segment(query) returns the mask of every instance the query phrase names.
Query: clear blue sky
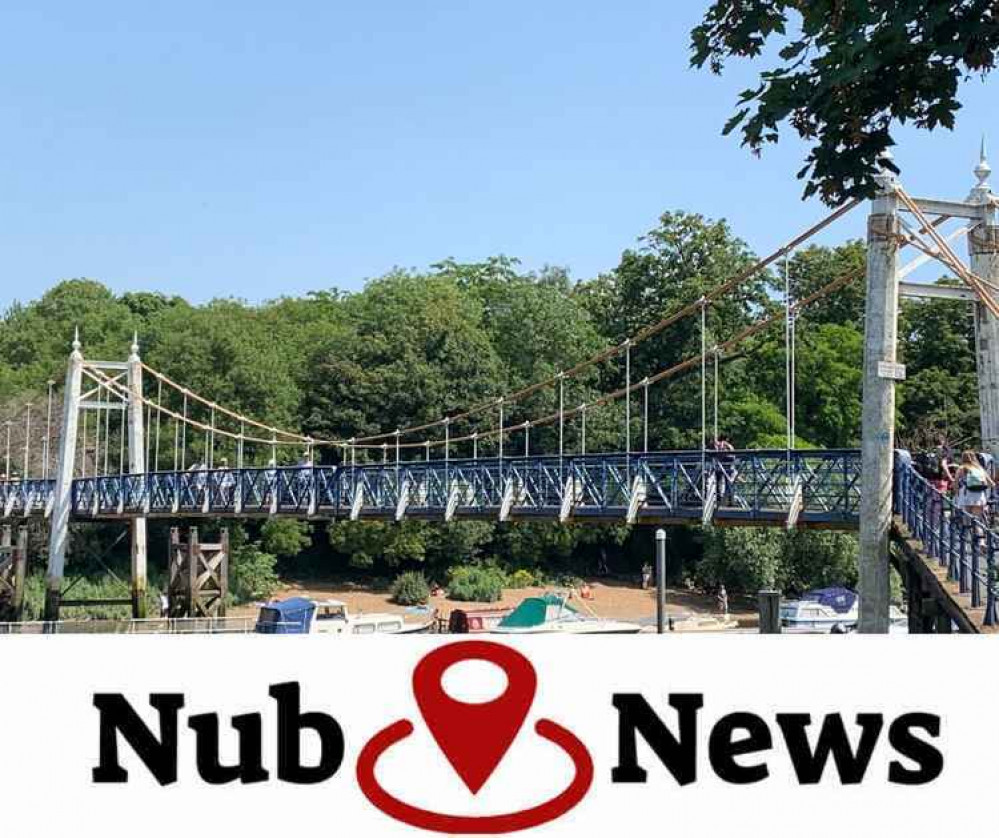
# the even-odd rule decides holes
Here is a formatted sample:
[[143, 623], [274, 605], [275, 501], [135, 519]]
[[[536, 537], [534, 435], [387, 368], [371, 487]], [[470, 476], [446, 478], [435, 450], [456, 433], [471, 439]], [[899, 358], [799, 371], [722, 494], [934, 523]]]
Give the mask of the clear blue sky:
[[[360, 3], [315, 1], [25, 2], [5, 2], [0, 60], [0, 306], [37, 296], [61, 278], [88, 275], [118, 290], [152, 289], [200, 300], [231, 295], [257, 300], [335, 286], [352, 289], [395, 266], [422, 267], [447, 256], [469, 261], [500, 253], [519, 257], [528, 268], [563, 264], [579, 279], [607, 270], [664, 209], [680, 208], [727, 219], [758, 252], [772, 247], [824, 212], [815, 200], [802, 204], [796, 172], [804, 151], [790, 136], [759, 160], [719, 133], [739, 91], [752, 79], [749, 66], [721, 78], [688, 69], [688, 32], [709, 0], [435, 2], [376, 0]], [[974, 81], [962, 90], [965, 104], [956, 133], [899, 132], [896, 156], [911, 192], [963, 198], [970, 187], [980, 134], [991, 129], [999, 152], [994, 82]], [[864, 222], [859, 214], [826, 240], [859, 234]]]

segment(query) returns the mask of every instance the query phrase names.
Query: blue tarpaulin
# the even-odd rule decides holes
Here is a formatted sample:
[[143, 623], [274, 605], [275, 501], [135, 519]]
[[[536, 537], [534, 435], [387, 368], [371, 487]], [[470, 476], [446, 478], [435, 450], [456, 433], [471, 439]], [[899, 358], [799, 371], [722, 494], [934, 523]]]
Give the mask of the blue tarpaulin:
[[308, 634], [315, 610], [315, 604], [308, 599], [297, 597], [284, 600], [279, 600], [268, 603], [261, 608], [255, 630], [259, 633], [282, 634]]
[[814, 601], [832, 608], [838, 613], [847, 613], [852, 609], [857, 599], [857, 594], [849, 589], [839, 587], [830, 587], [809, 591], [801, 598], [808, 601]]

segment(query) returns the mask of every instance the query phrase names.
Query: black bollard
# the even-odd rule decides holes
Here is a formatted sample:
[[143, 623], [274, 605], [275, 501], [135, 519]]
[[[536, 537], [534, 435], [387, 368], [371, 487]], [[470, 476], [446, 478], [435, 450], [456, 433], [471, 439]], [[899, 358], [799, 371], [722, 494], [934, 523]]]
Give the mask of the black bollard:
[[666, 629], [666, 532], [659, 528], [656, 532], [656, 574], [657, 596], [657, 633], [662, 634]]
[[759, 630], [760, 634], [781, 634], [780, 609], [780, 592], [775, 590], [761, 590], [758, 594]]

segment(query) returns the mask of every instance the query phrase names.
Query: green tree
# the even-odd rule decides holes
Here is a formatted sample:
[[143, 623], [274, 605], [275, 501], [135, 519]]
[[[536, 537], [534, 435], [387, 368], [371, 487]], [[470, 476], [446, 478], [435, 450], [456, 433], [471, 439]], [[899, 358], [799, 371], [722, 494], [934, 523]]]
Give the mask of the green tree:
[[[661, 216], [659, 226], [641, 239], [638, 249], [624, 251], [617, 269], [587, 284], [581, 291], [595, 321], [611, 343], [617, 345], [644, 327], [678, 311], [750, 267], [756, 260], [745, 244], [734, 236], [726, 223], [683, 212], [669, 212]], [[655, 448], [692, 447], [700, 446], [700, 386], [695, 370], [649, 388], [650, 440]], [[700, 317], [694, 313], [632, 349], [632, 377], [633, 383], [701, 354]], [[752, 277], [710, 306], [707, 319], [709, 347], [733, 337], [767, 306], [770, 277], [764, 273]], [[623, 383], [623, 363], [620, 357], [609, 364], [602, 387], [606, 390]], [[621, 433], [617, 430], [613, 442], [620, 446]], [[620, 423], [620, 404], [613, 418]]]
[[903, 442], [913, 448], [922, 448], [933, 444], [937, 436], [945, 436], [952, 445], [971, 445], [980, 434], [977, 379], [974, 351], [975, 343], [973, 309], [966, 303], [941, 300], [906, 300], [901, 307], [899, 332], [900, 354], [907, 367], [907, 379], [900, 389], [904, 397], [899, 409], [900, 436]]
[[730, 59], [767, 57], [770, 68], [760, 73], [759, 83], [741, 94], [736, 112], [725, 127], [725, 134], [740, 127], [744, 144], [757, 154], [766, 144], [777, 142], [781, 126], [788, 125], [812, 147], [798, 176], [807, 180], [805, 195], [818, 192], [828, 203], [838, 203], [848, 196], [868, 196], [872, 191], [880, 154], [893, 144], [891, 129], [896, 123], [911, 123], [920, 128], [953, 127], [960, 104], [957, 97], [959, 83], [972, 74], [985, 76], [994, 68], [999, 44], [999, 20], [993, 0], [786, 0], [753, 0], [737, 3], [715, 0], [691, 35], [692, 64], [720, 74]]

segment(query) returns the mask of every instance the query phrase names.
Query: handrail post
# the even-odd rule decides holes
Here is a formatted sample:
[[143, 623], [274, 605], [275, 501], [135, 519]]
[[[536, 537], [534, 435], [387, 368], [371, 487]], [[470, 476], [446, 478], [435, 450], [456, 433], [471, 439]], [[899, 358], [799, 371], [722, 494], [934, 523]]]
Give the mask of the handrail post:
[[990, 528], [987, 532], [986, 571], [986, 601], [983, 625], [988, 626], [994, 626], [997, 620], [996, 609], [996, 588], [997, 584], [995, 563], [996, 541], [994, 533]]
[[972, 526], [971, 561], [970, 575], [971, 577], [971, 600], [972, 608], [976, 608], [981, 607], [980, 564], [980, 551], [983, 538], [979, 532], [979, 525], [976, 520]]

